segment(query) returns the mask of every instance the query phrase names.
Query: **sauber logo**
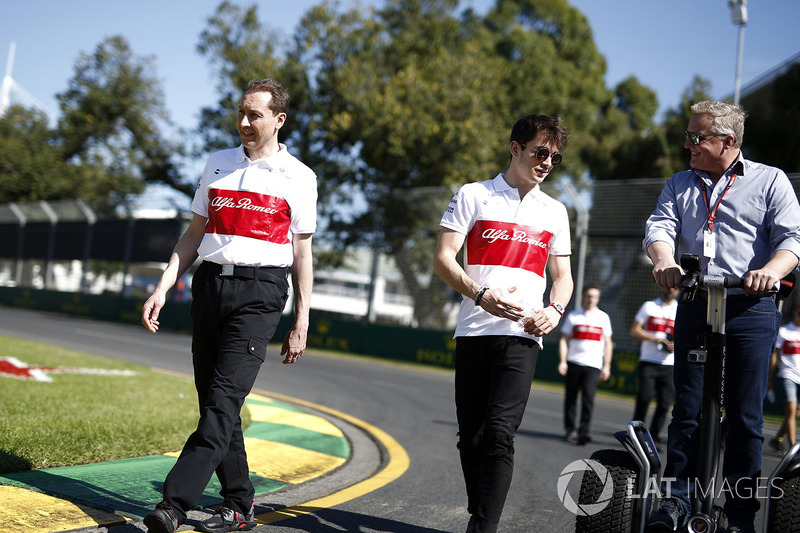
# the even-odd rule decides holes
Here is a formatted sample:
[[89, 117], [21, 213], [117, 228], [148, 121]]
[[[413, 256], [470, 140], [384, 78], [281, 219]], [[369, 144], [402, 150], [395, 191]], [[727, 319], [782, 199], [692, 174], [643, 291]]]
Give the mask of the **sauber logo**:
[[278, 212], [278, 209], [264, 206], [254, 205], [250, 198], [239, 198], [238, 201], [232, 198], [217, 196], [211, 202], [211, 207], [218, 211], [224, 208], [235, 208], [263, 212], [263, 213], [274, 214]]

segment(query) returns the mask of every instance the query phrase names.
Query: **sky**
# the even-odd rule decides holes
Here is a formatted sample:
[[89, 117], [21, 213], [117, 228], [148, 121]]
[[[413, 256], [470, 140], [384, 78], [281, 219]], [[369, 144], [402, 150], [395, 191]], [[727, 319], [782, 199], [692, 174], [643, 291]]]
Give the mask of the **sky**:
[[[5, 74], [10, 43], [15, 42], [12, 78], [55, 116], [59, 115], [56, 94], [65, 92], [80, 53], [91, 54], [104, 37], [124, 35], [136, 56], [151, 56], [164, 93], [166, 107], [176, 125], [188, 129], [196, 127], [201, 107], [215, 105], [215, 81], [206, 60], [196, 52], [200, 34], [222, 0], [137, 0], [133, 2], [115, 2], [107, 0], [40, 0], [34, 3], [11, 0], [0, 0], [0, 74]], [[711, 82], [711, 95], [721, 99], [733, 94], [735, 85], [739, 29], [732, 21], [728, 0], [571, 0], [571, 5], [586, 15], [594, 34], [596, 46], [606, 60], [606, 85], [610, 88], [632, 75], [657, 93], [660, 113], [676, 105], [696, 74]], [[750, 0], [747, 4], [748, 20], [744, 30], [741, 81], [742, 87], [800, 52], [800, 35], [796, 30], [800, 15], [800, 0]], [[323, 0], [229, 0], [241, 6], [258, 5], [259, 20], [267, 26], [290, 37], [304, 12]], [[484, 14], [494, 0], [464, 0], [461, 7], [471, 7]], [[362, 0], [362, 5], [380, 5], [383, 0]], [[343, 8], [356, 5], [354, 0], [339, 0]]]

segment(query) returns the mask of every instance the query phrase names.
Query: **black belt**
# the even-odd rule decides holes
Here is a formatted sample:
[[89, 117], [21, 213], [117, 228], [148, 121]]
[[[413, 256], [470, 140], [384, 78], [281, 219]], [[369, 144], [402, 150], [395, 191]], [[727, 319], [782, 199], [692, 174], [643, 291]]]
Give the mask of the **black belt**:
[[261, 267], [245, 266], [241, 266], [229, 264], [220, 264], [204, 260], [203, 264], [213, 273], [222, 277], [232, 277], [265, 281], [274, 281], [278, 278], [286, 279], [290, 270], [286, 267], [277, 267], [265, 266]]

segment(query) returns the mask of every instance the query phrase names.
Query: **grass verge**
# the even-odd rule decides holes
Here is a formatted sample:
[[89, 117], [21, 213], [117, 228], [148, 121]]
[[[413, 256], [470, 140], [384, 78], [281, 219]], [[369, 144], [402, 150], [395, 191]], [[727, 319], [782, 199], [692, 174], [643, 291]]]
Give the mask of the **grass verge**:
[[0, 336], [0, 357], [13, 357], [31, 366], [102, 369], [134, 371], [135, 375], [100, 375], [51, 373], [52, 383], [0, 377], [0, 473], [4, 473], [89, 463], [160, 453], [180, 449], [188, 436], [195, 428], [198, 418], [196, 395], [192, 380], [156, 372], [146, 367], [38, 343]]

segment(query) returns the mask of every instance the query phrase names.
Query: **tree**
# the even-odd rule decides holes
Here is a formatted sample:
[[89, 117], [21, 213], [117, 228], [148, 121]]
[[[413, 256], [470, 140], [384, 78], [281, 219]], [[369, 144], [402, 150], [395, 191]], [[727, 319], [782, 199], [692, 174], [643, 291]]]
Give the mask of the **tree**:
[[[243, 11], [223, 2], [204, 33], [201, 49], [219, 69], [222, 86], [242, 88], [241, 72], [277, 77], [285, 76], [294, 99], [289, 136], [303, 157], [320, 175], [322, 210], [328, 221], [326, 232], [340, 249], [358, 242], [392, 255], [416, 301], [416, 316], [420, 326], [442, 325], [441, 304], [452, 295], [437, 277], [430, 278], [430, 258], [438, 230], [438, 221], [456, 184], [490, 178], [508, 165], [508, 133], [515, 119], [530, 112], [561, 116], [573, 136], [561, 172], [582, 176], [598, 158], [588, 157], [622, 138], [619, 130], [636, 132], [654, 111], [625, 92], [627, 113], [615, 111], [620, 120], [609, 121], [598, 110], [615, 108], [615, 95], [604, 87], [605, 62], [595, 47], [587, 19], [564, 0], [499, 0], [484, 18], [469, 9], [459, 12], [457, 0], [388, 0], [382, 8], [339, 10], [336, 3], [321, 3], [307, 12], [294, 35], [294, 46], [279, 60], [280, 47], [270, 44], [252, 9]], [[354, 190], [369, 208], [360, 212], [337, 209], [331, 200], [351, 197]], [[233, 103], [225, 96], [214, 113], [221, 117]], [[217, 132], [231, 131], [232, 126], [211, 125]], [[598, 131], [606, 136], [604, 146], [598, 140]]]
[[115, 186], [114, 180], [100, 169], [89, 165], [67, 162], [57, 131], [50, 129], [47, 117], [39, 111], [13, 106], [0, 121], [0, 203], [47, 201], [79, 198], [92, 201], [99, 209], [112, 208], [106, 200]]
[[28, 202], [79, 196], [82, 192], [80, 182], [74, 168], [64, 162], [53, 131], [48, 126], [47, 118], [43, 113], [30, 109], [14, 106], [0, 120], [0, 204], [14, 202]]
[[695, 76], [688, 88], [682, 93], [680, 102], [677, 107], [669, 110], [665, 114], [663, 125], [666, 142], [666, 146], [664, 154], [665, 167], [672, 170], [664, 175], [668, 176], [674, 173], [688, 168], [688, 153], [683, 147], [685, 140], [685, 130], [692, 115], [691, 106], [697, 102], [715, 99], [710, 94], [710, 82], [699, 76]]
[[57, 127], [65, 159], [70, 162], [104, 170], [114, 184], [107, 192], [119, 197], [140, 192], [147, 183], [163, 183], [188, 195], [193, 193], [194, 185], [185, 183], [174, 161], [181, 153], [181, 148], [175, 143], [166, 140], [159, 127], [168, 123], [160, 83], [154, 76], [155, 69], [151, 58], [141, 58], [135, 55], [123, 36], [108, 37], [98, 45], [93, 54], [81, 54], [75, 66], [75, 73], [64, 93], [57, 95], [62, 114]]

